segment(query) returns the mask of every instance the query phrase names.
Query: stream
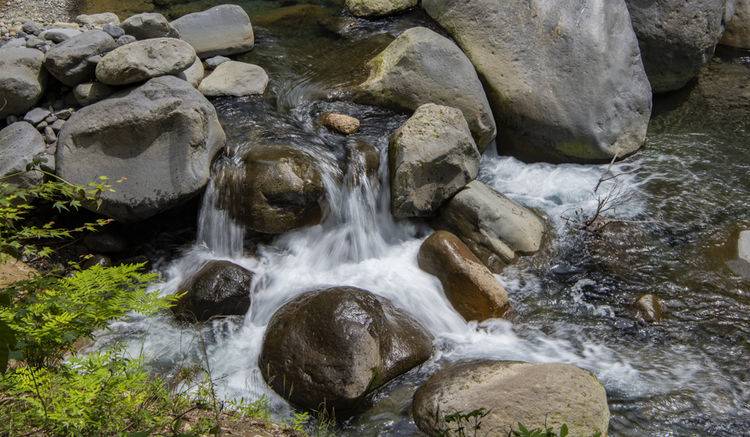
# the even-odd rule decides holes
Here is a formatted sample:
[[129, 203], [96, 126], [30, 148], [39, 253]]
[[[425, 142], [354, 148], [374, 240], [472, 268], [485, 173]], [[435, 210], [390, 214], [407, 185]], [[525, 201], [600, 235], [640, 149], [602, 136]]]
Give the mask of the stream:
[[[417, 251], [431, 230], [423, 223], [395, 221], [390, 214], [386, 151], [389, 135], [407, 119], [407, 115], [347, 101], [347, 87], [364, 79], [364, 64], [403, 30], [419, 25], [439, 29], [420, 12], [372, 22], [343, 16], [340, 2], [234, 1], [247, 9], [256, 33], [256, 48], [236, 59], [264, 67], [272, 80], [264, 97], [212, 99], [228, 137], [228, 151], [214, 164], [212, 181], [204, 194], [194, 243], [177, 257], [158, 261], [165, 282], [153, 286], [168, 295], [208, 259], [227, 259], [255, 272], [252, 307], [246, 317], [213, 321], [199, 331], [175, 324], [169, 317], [133, 317], [116, 323], [96, 340], [99, 345], [122, 340], [133, 354], [143, 353], [151, 367], [167, 374], [207, 361], [220, 396], [225, 399], [269, 397], [276, 413], [283, 417], [292, 409], [265, 384], [257, 364], [266, 325], [278, 307], [301, 293], [328, 286], [355, 285], [387, 298], [417, 319], [436, 337], [432, 360], [385, 387], [370, 410], [341, 424], [340, 434], [356, 436], [420, 435], [409, 414], [411, 396], [420, 383], [446, 362], [477, 357], [538, 362], [566, 362], [593, 371], [606, 387], [611, 413], [610, 436], [739, 435], [737, 430], [750, 430], [750, 295], [750, 282], [732, 271], [738, 233], [750, 227], [750, 121], [686, 110], [689, 101], [675, 95], [658, 102], [646, 144], [639, 152], [611, 166], [527, 164], [489, 148], [482, 160], [479, 179], [544, 216], [553, 230], [544, 250], [505, 269], [498, 279], [508, 290], [514, 310], [508, 319], [467, 324], [450, 306], [437, 279], [417, 267]], [[324, 223], [259, 243], [215, 205], [232, 187], [231, 174], [240, 164], [243, 151], [263, 143], [291, 144], [303, 151], [323, 170], [329, 207]], [[602, 193], [616, 193], [614, 206], [604, 214], [614, 222], [600, 238], [591, 238], [570, 226], [576, 215], [593, 213]], [[356, 139], [371, 143], [381, 152], [380, 184], [369, 180], [357, 159], [347, 159], [347, 150]], [[360, 118], [363, 129], [349, 139], [329, 132], [317, 122], [320, 115], [333, 110]], [[650, 325], [639, 319], [633, 304], [644, 292], [659, 295], [667, 309], [666, 320]], [[85, 12], [115, 11], [123, 15], [154, 8], [143, 0], [84, 0]], [[224, 2], [198, 0], [158, 10], [171, 17]], [[721, 61], [750, 70], [750, 57], [732, 55]], [[593, 192], [601, 176], [609, 173], [617, 175]]]

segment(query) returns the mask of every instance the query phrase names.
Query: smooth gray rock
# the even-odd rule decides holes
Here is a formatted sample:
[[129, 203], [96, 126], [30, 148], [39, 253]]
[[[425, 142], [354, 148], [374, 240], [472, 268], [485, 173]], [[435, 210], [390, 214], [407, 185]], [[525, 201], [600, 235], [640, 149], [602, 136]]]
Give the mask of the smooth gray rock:
[[77, 85], [73, 91], [75, 100], [82, 106], [86, 106], [95, 103], [108, 97], [115, 91], [112, 87], [98, 82], [90, 82]]
[[639, 42], [644, 65], [653, 90], [658, 93], [676, 90], [681, 88], [697, 75], [702, 66], [712, 58], [715, 48], [724, 31], [724, 21], [729, 19], [734, 8], [734, 0], [626, 0]]
[[47, 41], [35, 36], [30, 36], [26, 41], [26, 42], [25, 46], [29, 48], [38, 48], [41, 46], [47, 45], [48, 43]]
[[103, 55], [117, 47], [115, 40], [105, 32], [98, 30], [83, 33], [51, 48], [46, 55], [45, 66], [49, 72], [63, 84], [73, 87], [84, 82], [93, 81], [96, 65], [90, 58]]
[[205, 60], [206, 66], [210, 69], [215, 69], [220, 65], [231, 60], [230, 58], [222, 56], [215, 56]]
[[419, 0], [346, 0], [345, 4], [347, 8], [354, 16], [361, 17], [380, 17], [393, 14], [404, 11], [410, 8], [417, 6]]
[[735, 12], [728, 24], [721, 40], [721, 44], [737, 48], [746, 49], [750, 49], [750, 0], [735, 0]]
[[83, 26], [95, 27], [100, 28], [108, 24], [120, 25], [119, 17], [115, 14], [110, 12], [104, 12], [106, 13], [90, 14], [86, 14], [78, 15], [75, 20], [79, 24]]
[[30, 35], [38, 35], [44, 30], [42, 26], [38, 23], [33, 21], [26, 21], [22, 26], [22, 31]]
[[134, 37], [130, 35], [123, 35], [116, 40], [118, 46], [122, 46], [133, 43], [134, 42], [138, 40]]
[[473, 181], [467, 185], [446, 203], [440, 214], [438, 227], [448, 229], [459, 237], [491, 270], [498, 273], [518, 255], [527, 255], [535, 253], [540, 249], [546, 229], [543, 221], [535, 213], [501, 194], [479, 181]]
[[644, 141], [651, 111], [651, 90], [641, 62], [639, 49], [624, 0], [472, 0], [423, 0], [422, 7], [450, 33], [472, 62], [483, 81], [498, 126], [498, 144], [501, 151], [514, 153], [525, 159], [553, 161], [608, 161], [615, 155], [622, 157], [637, 150]]
[[269, 78], [265, 70], [257, 65], [234, 61], [229, 61], [221, 64], [208, 75], [200, 84], [198, 89], [206, 96], [243, 96], [263, 94], [269, 82]]
[[441, 430], [451, 429], [456, 423], [448, 423], [444, 418], [456, 412], [468, 412], [483, 409], [488, 413], [481, 420], [481, 431], [488, 430], [487, 436], [507, 436], [522, 423], [529, 429], [548, 429], [559, 430], [563, 424], [567, 425], [570, 437], [590, 437], [596, 435], [607, 436], [610, 415], [605, 388], [597, 378], [590, 372], [568, 364], [550, 363], [529, 363], [514, 361], [471, 360], [450, 364], [436, 373], [416, 391], [412, 404], [412, 415], [418, 427], [429, 436], [442, 435]]
[[179, 32], [171, 26], [169, 22], [162, 14], [156, 13], [142, 13], [130, 17], [122, 23], [122, 27], [128, 35], [131, 35], [140, 40], [165, 37], [176, 38], [180, 37]]
[[738, 254], [739, 259], [743, 260], [750, 263], [750, 230], [741, 231], [738, 243]]
[[370, 73], [368, 79], [356, 88], [360, 94], [359, 99], [371, 103], [414, 111], [423, 104], [430, 103], [450, 106], [461, 110], [469, 125], [475, 140], [481, 151], [494, 139], [497, 132], [495, 121], [482, 85], [472, 64], [458, 46], [450, 40], [425, 27], [417, 27], [405, 31], [382, 52], [369, 62]]
[[35, 105], [40, 99], [44, 93], [47, 80], [44, 66], [44, 54], [39, 50], [27, 48], [0, 48], [0, 117], [5, 117], [12, 114], [17, 115], [23, 114]]
[[191, 44], [195, 49], [199, 57], [204, 58], [219, 55], [229, 55], [243, 53], [251, 50], [254, 44], [254, 35], [250, 20], [246, 12], [239, 5], [220, 5], [202, 12], [187, 14], [171, 22], [172, 27], [176, 29], [182, 39]]
[[24, 38], [13, 38], [3, 42], [1, 46], [0, 45], [0, 49], [6, 49], [22, 47], [26, 47], [27, 40]]
[[27, 122], [22, 121], [11, 124], [0, 131], [0, 176], [19, 174], [8, 180], [12, 183], [27, 186], [42, 182], [43, 174], [37, 171], [26, 172], [28, 166], [33, 163], [35, 158], [44, 154], [46, 148], [44, 139], [35, 127]]
[[388, 154], [391, 183], [391, 209], [394, 216], [400, 218], [432, 216], [442, 204], [477, 176], [479, 167], [480, 155], [462, 112], [454, 108], [432, 104], [426, 104], [419, 107], [414, 114], [391, 138]]
[[104, 193], [100, 213], [122, 221], [139, 221], [177, 205], [200, 192], [208, 181], [211, 161], [225, 143], [225, 135], [212, 105], [188, 83], [173, 76], [163, 76], [152, 80], [141, 86], [125, 91], [75, 112], [65, 124], [59, 135], [57, 154], [57, 173], [63, 178], [75, 184], [85, 184], [103, 175], [114, 181], [125, 178], [124, 182], [117, 184], [115, 193]]
[[198, 87], [205, 76], [205, 70], [201, 61], [197, 56], [192, 66], [177, 75], [180, 78], [190, 83], [193, 87], [198, 88]]
[[125, 32], [122, 27], [112, 24], [105, 24], [102, 28], [102, 30], [111, 36], [115, 39], [117, 39], [125, 35]]
[[196, 59], [195, 51], [189, 43], [173, 38], [157, 38], [138, 41], [117, 48], [106, 54], [96, 66], [96, 76], [99, 81], [108, 85], [126, 85], [141, 82], [155, 77], [180, 73], [192, 66]]
[[77, 29], [63, 28], [53, 28], [44, 31], [39, 34], [40, 38], [51, 41], [55, 43], [60, 43], [69, 39], [79, 35], [83, 32]]
[[44, 121], [51, 113], [49, 109], [37, 107], [31, 110], [24, 115], [23, 120], [33, 125], [37, 125]]

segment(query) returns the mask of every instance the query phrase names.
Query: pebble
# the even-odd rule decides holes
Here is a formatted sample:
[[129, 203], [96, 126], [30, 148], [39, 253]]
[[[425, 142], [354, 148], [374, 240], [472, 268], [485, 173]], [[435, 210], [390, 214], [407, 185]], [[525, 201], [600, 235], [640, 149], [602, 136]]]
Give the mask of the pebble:
[[40, 132], [44, 132], [43, 131], [48, 125], [49, 124], [45, 121], [41, 121], [36, 127]]
[[52, 143], [57, 141], [57, 135], [50, 125], [44, 128], [44, 134], [46, 143]]
[[34, 125], [37, 125], [42, 122], [45, 118], [52, 113], [47, 109], [38, 107], [31, 110], [25, 114], [23, 120], [28, 122]]

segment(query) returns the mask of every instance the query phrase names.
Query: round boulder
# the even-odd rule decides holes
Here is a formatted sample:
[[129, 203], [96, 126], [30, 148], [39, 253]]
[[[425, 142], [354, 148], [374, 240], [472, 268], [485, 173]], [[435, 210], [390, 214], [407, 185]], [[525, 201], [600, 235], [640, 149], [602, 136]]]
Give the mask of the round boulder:
[[227, 61], [218, 66], [206, 77], [200, 83], [198, 89], [206, 96], [243, 96], [263, 94], [269, 82], [269, 78], [265, 70], [257, 65], [234, 61]]
[[346, 0], [346, 7], [354, 16], [361, 17], [379, 17], [393, 14], [404, 11], [410, 8], [417, 6], [419, 0]]
[[254, 275], [249, 271], [233, 263], [226, 261], [209, 261], [193, 276], [179, 287], [179, 291], [185, 293], [176, 304], [173, 310], [178, 318], [185, 321], [206, 321], [213, 317], [237, 315], [244, 316], [250, 308], [251, 300], [251, 288]]
[[455, 427], [456, 423], [447, 423], [445, 417], [457, 413], [463, 414], [482, 409], [488, 414], [481, 420], [481, 429], [486, 435], [505, 436], [518, 429], [519, 422], [529, 429], [547, 429], [559, 430], [563, 424], [567, 425], [570, 436], [590, 437], [598, 433], [606, 437], [609, 423], [609, 412], [605, 389], [595, 376], [589, 372], [568, 364], [536, 364], [521, 362], [479, 360], [452, 364], [433, 375], [414, 395], [412, 413], [417, 426], [428, 435], [444, 435]]
[[227, 210], [234, 219], [243, 223], [251, 230], [265, 234], [280, 234], [300, 227], [318, 224], [322, 220], [325, 191], [320, 172], [314, 163], [313, 158], [298, 149], [283, 145], [257, 145], [244, 156], [244, 169], [238, 180], [229, 180], [225, 183], [234, 183], [239, 186], [224, 191], [230, 193], [219, 202], [222, 208]]
[[337, 415], [353, 413], [367, 406], [369, 396], [386, 383], [426, 361], [432, 354], [431, 336], [416, 321], [384, 299], [360, 289], [349, 287], [338, 287], [305, 294], [289, 302], [276, 312], [269, 323], [263, 344], [259, 365], [266, 381], [274, 390], [294, 404], [309, 409], [334, 411]]
[[135, 42], [119, 47], [106, 54], [96, 66], [96, 77], [102, 83], [109, 85], [126, 85], [141, 82], [158, 76], [178, 74], [191, 67], [196, 60], [196, 53], [190, 44], [175, 38], [155, 38]]
[[96, 61], [101, 56], [117, 47], [117, 43], [110, 35], [102, 31], [98, 30], [82, 33], [54, 46], [46, 53], [45, 66], [54, 77], [67, 86], [73, 87], [84, 82], [89, 82], [93, 81], [96, 65]]
[[507, 292], [498, 282], [492, 273], [471, 251], [459, 238], [449, 232], [443, 231], [437, 231], [427, 238], [420, 248], [418, 256], [418, 264], [421, 269], [438, 277], [442, 284], [446, 295], [456, 311], [469, 321], [474, 320], [481, 321], [492, 318], [502, 317], [509, 307], [509, 301]]
[[114, 192], [103, 193], [101, 206], [97, 211], [116, 219], [128, 222], [142, 220], [181, 203], [199, 193], [208, 182], [210, 165], [217, 152], [225, 145], [225, 135], [213, 106], [188, 83], [173, 76], [163, 76], [152, 80], [139, 87], [121, 92], [107, 99], [85, 107], [73, 114], [60, 131], [57, 152], [57, 171], [59, 176], [72, 183], [84, 185], [106, 175], [114, 185]]
[[43, 174], [36, 170], [27, 172], [27, 168], [45, 153], [46, 147], [44, 139], [33, 125], [24, 121], [13, 123], [0, 130], [0, 176], [4, 177], [15, 175], [5, 181], [24, 186], [35, 185], [43, 180]]
[[0, 48], [0, 117], [5, 117], [9, 115], [22, 114], [29, 110], [37, 103], [44, 93], [46, 82], [46, 73], [43, 67], [45, 56], [40, 50], [18, 47], [20, 48]]

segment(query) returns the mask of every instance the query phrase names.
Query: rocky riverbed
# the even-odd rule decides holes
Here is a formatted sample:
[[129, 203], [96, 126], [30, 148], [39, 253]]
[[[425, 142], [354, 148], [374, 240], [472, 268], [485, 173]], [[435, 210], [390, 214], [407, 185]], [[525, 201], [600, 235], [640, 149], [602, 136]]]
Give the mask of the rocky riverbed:
[[[629, 1], [541, 2], [445, 1], [247, 2], [236, 4], [158, 0], [142, 11], [119, 15], [93, 1], [81, 6], [86, 14], [50, 4], [51, 14], [23, 17], [23, 6], [8, 12], [0, 46], [0, 172], [18, 184], [37, 184], [48, 172], [80, 185], [106, 175], [116, 185], [91, 212], [117, 221], [108, 233], [87, 238], [76, 250], [111, 264], [146, 257], [164, 279], [154, 286], [166, 293], [187, 292], [171, 314], [123, 320], [98, 337], [97, 345], [122, 340], [145, 357], [155, 371], [170, 373], [198, 358], [200, 343], [220, 381], [217, 391], [226, 399], [268, 396], [280, 416], [294, 408], [325, 411], [339, 418], [338, 432], [354, 435], [437, 435], [452, 430], [451, 414], [484, 410], [482, 430], [505, 436], [519, 421], [530, 427], [568, 425], [572, 435], [735, 435], [749, 423], [745, 374], [748, 281], [747, 229], [750, 225], [747, 140], [750, 77], [747, 2], [718, 0], [685, 7], [665, 0], [648, 7]], [[124, 2], [119, 12], [141, 4]]]

